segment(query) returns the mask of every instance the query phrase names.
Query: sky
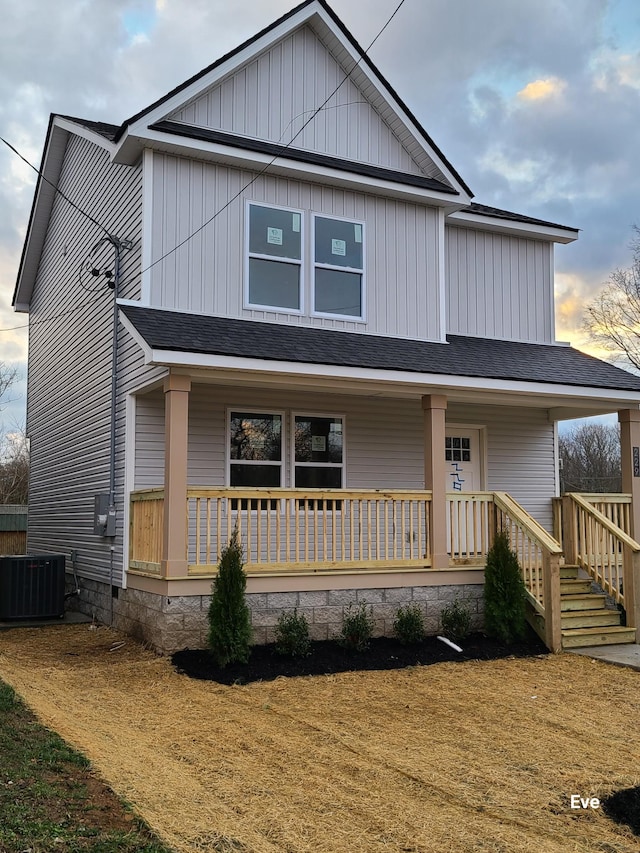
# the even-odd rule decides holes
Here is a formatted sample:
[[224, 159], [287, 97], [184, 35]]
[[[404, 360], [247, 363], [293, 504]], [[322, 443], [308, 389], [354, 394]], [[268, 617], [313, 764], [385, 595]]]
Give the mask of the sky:
[[[584, 307], [615, 269], [630, 266], [633, 224], [640, 224], [640, 2], [636, 0], [406, 0], [369, 55], [475, 194], [475, 201], [581, 229], [578, 242], [556, 248], [557, 338], [588, 349], [581, 327]], [[60, 0], [0, 0], [0, 133], [32, 163], [39, 166], [50, 112], [119, 124], [293, 7], [291, 0]], [[24, 314], [13, 314], [11, 302], [35, 184], [35, 173], [0, 142], [0, 361], [17, 368], [20, 376], [0, 414], [5, 426], [24, 422], [27, 339]], [[366, 49], [394, 10], [399, 0], [330, 0], [330, 5]]]

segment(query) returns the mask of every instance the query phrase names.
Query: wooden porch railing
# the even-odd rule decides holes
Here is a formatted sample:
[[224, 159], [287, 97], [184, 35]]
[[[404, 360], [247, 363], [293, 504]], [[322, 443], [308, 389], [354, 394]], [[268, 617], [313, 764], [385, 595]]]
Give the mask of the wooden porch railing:
[[211, 574], [216, 571], [219, 555], [236, 527], [244, 551], [245, 569], [251, 573], [352, 570], [361, 569], [429, 567], [431, 563], [429, 527], [430, 492], [420, 491], [253, 489], [226, 488], [222, 489], [189, 489], [187, 501], [189, 532], [188, 572], [193, 575]]
[[529, 602], [533, 608], [544, 620], [544, 642], [551, 651], [560, 651], [562, 645], [560, 599], [560, 559], [562, 555], [562, 545], [553, 537], [513, 499], [505, 493], [494, 492], [494, 502], [496, 518], [495, 525], [497, 530], [505, 531], [509, 537], [511, 548], [517, 553]]
[[[633, 601], [635, 597], [628, 594], [638, 574], [637, 570], [640, 559], [640, 545], [613, 521], [611, 517], [620, 518], [629, 528], [629, 506], [621, 501], [601, 501], [600, 505], [609, 510], [606, 514], [594, 506], [590, 499], [595, 496], [570, 493], [563, 496], [563, 537], [566, 562], [580, 565], [600, 585], [604, 592], [624, 607], [626, 599]], [[619, 499], [624, 496], [617, 495], [612, 497]]]
[[164, 513], [164, 489], [158, 488], [142, 491], [136, 491], [131, 494], [130, 502], [129, 568], [143, 573], [159, 576], [161, 571]]
[[[631, 530], [630, 516], [632, 499], [630, 494], [614, 493], [578, 493], [597, 510], [610, 520], [615, 525], [630, 536]], [[553, 498], [553, 530], [555, 538], [562, 543], [563, 539], [563, 525], [562, 520], [563, 498]]]
[[448, 542], [448, 552], [453, 563], [457, 565], [482, 564], [493, 539], [494, 528], [493, 492], [477, 492], [473, 493], [453, 492], [447, 494], [448, 510], [447, 526]]

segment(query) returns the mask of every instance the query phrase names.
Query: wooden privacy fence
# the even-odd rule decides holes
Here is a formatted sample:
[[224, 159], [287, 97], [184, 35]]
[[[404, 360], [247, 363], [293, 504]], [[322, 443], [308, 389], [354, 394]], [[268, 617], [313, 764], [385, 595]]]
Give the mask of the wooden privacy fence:
[[598, 496], [569, 493], [562, 498], [563, 543], [567, 562], [576, 564], [589, 573], [605, 592], [621, 605], [625, 606], [625, 597], [634, 581], [633, 565], [640, 560], [640, 545], [611, 519], [616, 518], [629, 527], [629, 503], [620, 499], [628, 496], [604, 496], [619, 499], [615, 501], [600, 501], [599, 505], [608, 510], [606, 514], [596, 507], [590, 499]]
[[27, 545], [27, 532], [28, 506], [11, 504], [9, 505], [0, 505], [0, 554], [9, 555], [25, 554]]
[[248, 572], [345, 570], [392, 567], [429, 567], [431, 558], [429, 528], [430, 493], [424, 491], [240, 489], [189, 489], [187, 501], [189, 532], [188, 561], [190, 574], [210, 574], [215, 571], [219, 555], [236, 528], [244, 551], [245, 568]]

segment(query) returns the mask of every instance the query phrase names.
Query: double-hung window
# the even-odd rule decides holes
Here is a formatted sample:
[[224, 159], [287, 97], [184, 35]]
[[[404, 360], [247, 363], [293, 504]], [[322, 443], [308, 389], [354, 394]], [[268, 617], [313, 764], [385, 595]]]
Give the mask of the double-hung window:
[[343, 449], [343, 419], [339, 417], [332, 417], [321, 415], [311, 415], [295, 414], [294, 419], [294, 484], [296, 488], [308, 488], [337, 489], [342, 488], [344, 460]]
[[364, 319], [364, 276], [363, 223], [316, 215], [314, 215], [313, 242], [314, 273], [313, 282], [313, 312], [316, 314]]
[[302, 214], [298, 211], [251, 203], [248, 206], [248, 265], [246, 289], [246, 301], [249, 307], [262, 307], [297, 313], [302, 312], [302, 273], [303, 251]]
[[249, 410], [235, 410], [230, 412], [229, 449], [229, 482], [231, 486], [242, 487], [281, 487], [283, 479], [282, 475], [283, 457], [282, 447], [283, 441], [283, 417], [281, 413], [262, 413]]

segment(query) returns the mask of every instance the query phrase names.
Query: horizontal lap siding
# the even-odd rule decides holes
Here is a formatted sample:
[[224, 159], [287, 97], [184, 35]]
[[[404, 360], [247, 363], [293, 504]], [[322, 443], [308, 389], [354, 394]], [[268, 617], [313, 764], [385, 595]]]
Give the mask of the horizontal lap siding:
[[[439, 340], [438, 219], [435, 208], [273, 176], [262, 176], [243, 193], [254, 173], [156, 153], [153, 168], [153, 197], [154, 215], [152, 258], [169, 255], [151, 270], [151, 304], [158, 307], [210, 314], [418, 339]], [[245, 257], [245, 199], [302, 210], [306, 261], [303, 268], [304, 315], [243, 308]], [[366, 323], [310, 316], [312, 212], [358, 220], [365, 222], [365, 290]], [[178, 249], [171, 251], [192, 234], [196, 235]], [[241, 197], [224, 206], [240, 192]]]
[[[185, 107], [169, 117], [174, 120], [263, 140], [292, 145], [296, 148], [412, 173], [442, 179], [442, 173], [426, 154], [421, 153], [419, 165], [350, 78], [332, 95], [347, 74], [309, 28], [305, 27], [297, 31], [243, 67]], [[327, 105], [309, 121], [315, 111], [331, 96]]]
[[[226, 484], [226, 407], [235, 407], [246, 410], [286, 411], [285, 437], [284, 486], [292, 485], [290, 445], [293, 413], [321, 413], [345, 416], [346, 488], [419, 489], [424, 487], [423, 452], [423, 415], [420, 400], [374, 400], [364, 397], [248, 389], [244, 390], [206, 385], [194, 385], [190, 398], [189, 483], [193, 486], [220, 487]], [[487, 427], [488, 489], [508, 492], [545, 526], [551, 526], [551, 498], [555, 492], [553, 425], [548, 424], [545, 410], [451, 404], [448, 413], [448, 423], [474, 424]], [[164, 416], [162, 394], [147, 395], [137, 409], [147, 428], [147, 436], [138, 440], [136, 467], [136, 488], [143, 488], [163, 485], [163, 434]]]
[[448, 226], [445, 232], [445, 245], [447, 296], [447, 331], [451, 333], [503, 339], [544, 342], [553, 342], [555, 338], [552, 269], [552, 247], [550, 243], [479, 231], [474, 229]]
[[[94, 494], [109, 490], [111, 359], [113, 292], [102, 277], [94, 278], [85, 272], [80, 282], [79, 271], [89, 260], [96, 268], [113, 270], [114, 249], [107, 245], [92, 251], [105, 233], [57, 195], [54, 203], [31, 305], [30, 322], [27, 430], [31, 441], [31, 469], [28, 547], [33, 551], [69, 553], [77, 549], [79, 574], [98, 580], [110, 579], [110, 545], [116, 544], [114, 582], [120, 582], [123, 521], [123, 469], [124, 407], [122, 399], [118, 407], [118, 535], [115, 543], [93, 534]], [[59, 183], [61, 191], [118, 238], [133, 240], [134, 248], [122, 255], [122, 296], [137, 298], [140, 291], [141, 179], [140, 168], [110, 165], [108, 152], [86, 140], [71, 134]], [[121, 330], [122, 357], [126, 357], [127, 345]]]

